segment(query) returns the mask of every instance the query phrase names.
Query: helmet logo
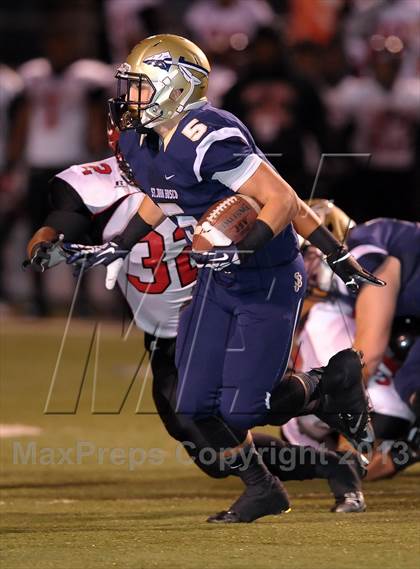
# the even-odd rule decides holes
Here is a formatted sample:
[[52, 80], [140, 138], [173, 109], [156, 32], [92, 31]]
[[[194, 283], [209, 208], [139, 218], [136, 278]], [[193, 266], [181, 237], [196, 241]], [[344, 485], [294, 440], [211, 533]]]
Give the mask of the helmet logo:
[[200, 79], [199, 79], [193, 75], [189, 69], [185, 64], [180, 62], [179, 64], [179, 68], [186, 81], [187, 81], [193, 85], [200, 85], [201, 83]]
[[145, 64], [154, 66], [164, 70], [168, 72], [172, 64], [172, 55], [167, 51], [152, 56], [144, 60]]

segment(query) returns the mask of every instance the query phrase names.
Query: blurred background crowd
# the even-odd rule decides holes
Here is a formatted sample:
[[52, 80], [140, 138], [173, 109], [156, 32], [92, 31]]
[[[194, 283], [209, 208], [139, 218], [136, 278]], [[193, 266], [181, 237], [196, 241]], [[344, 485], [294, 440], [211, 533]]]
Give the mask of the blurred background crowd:
[[[209, 98], [213, 104], [230, 110], [247, 124], [261, 149], [302, 198], [311, 196], [331, 198], [358, 222], [380, 216], [420, 220], [420, 0], [73, 0], [69, 2], [38, 0], [2, 0], [0, 14], [0, 302], [3, 310], [43, 317], [68, 304], [74, 284], [65, 266], [53, 276], [25, 273], [20, 268], [26, 240], [42, 224], [47, 207], [48, 179], [71, 164], [93, 161], [110, 155], [106, 140], [106, 99], [114, 94], [114, 72], [134, 44], [153, 33], [174, 33], [188, 36], [206, 52], [212, 65]], [[81, 314], [112, 307], [109, 293], [105, 293], [101, 278], [91, 272], [79, 308]]]

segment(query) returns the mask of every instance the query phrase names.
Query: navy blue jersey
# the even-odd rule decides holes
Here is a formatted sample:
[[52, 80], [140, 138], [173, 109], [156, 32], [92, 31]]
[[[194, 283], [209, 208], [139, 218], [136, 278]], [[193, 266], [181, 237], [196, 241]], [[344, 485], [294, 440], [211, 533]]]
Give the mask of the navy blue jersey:
[[[126, 131], [121, 134], [120, 144], [123, 155], [132, 168], [138, 185], [160, 208], [180, 226], [184, 228], [193, 227], [211, 205], [217, 201], [232, 196], [254, 172], [265, 158], [257, 147], [247, 128], [233, 115], [225, 111], [217, 109], [207, 103], [190, 111], [182, 118], [173, 132], [168, 134], [163, 142], [153, 131], [145, 136], [140, 135], [133, 131]], [[288, 225], [282, 232], [263, 248], [255, 253], [247, 263], [247, 267], [251, 266], [268, 267], [291, 262], [298, 255], [298, 243], [292, 226]], [[192, 230], [188, 235], [192, 239]]]
[[349, 248], [363, 266], [371, 271], [375, 271], [388, 256], [396, 257], [401, 262], [401, 281], [395, 316], [409, 315], [414, 316], [420, 316], [420, 224], [412, 222], [383, 218], [378, 218], [357, 226], [351, 230], [347, 243]]

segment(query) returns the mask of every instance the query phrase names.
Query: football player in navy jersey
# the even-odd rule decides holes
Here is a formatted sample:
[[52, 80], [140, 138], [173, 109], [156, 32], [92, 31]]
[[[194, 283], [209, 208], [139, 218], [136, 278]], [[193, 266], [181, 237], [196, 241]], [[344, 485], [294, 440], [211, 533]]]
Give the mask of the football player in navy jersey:
[[[299, 368], [306, 369], [323, 365], [331, 355], [353, 343], [363, 352], [366, 365], [363, 371], [372, 408], [371, 418], [377, 445], [382, 441], [386, 441], [373, 456], [368, 468], [367, 479], [373, 480], [393, 475], [420, 459], [420, 412], [415, 402], [419, 389], [420, 348], [420, 224], [393, 219], [380, 218], [358, 225], [329, 200], [311, 200], [311, 205], [339, 240], [345, 240], [353, 256], [375, 273], [384, 275], [389, 285], [372, 296], [369, 287], [363, 288], [355, 295], [351, 294], [339, 279], [335, 278], [327, 264], [320, 259], [319, 251], [310, 246], [305, 249], [305, 258], [314, 297], [322, 301], [312, 305], [299, 334]], [[330, 430], [315, 417], [307, 416], [294, 419], [282, 428], [283, 435], [294, 444], [311, 444], [308, 434], [315, 445], [329, 437]]]
[[[194, 462], [208, 475], [215, 478], [225, 477], [236, 472], [221, 467], [218, 460], [211, 461], [203, 459], [208, 444], [192, 418], [175, 413], [177, 376], [175, 361], [175, 346], [179, 313], [186, 301], [190, 300], [197, 270], [191, 266], [185, 247], [185, 236], [182, 229], [176, 228], [170, 220], [166, 220], [136, 245], [126, 260], [118, 278], [120, 288], [130, 306], [137, 327], [144, 331], [145, 346], [148, 351], [153, 375], [152, 393], [156, 408], [169, 434], [181, 443]], [[134, 184], [131, 170], [119, 152], [118, 131], [110, 120], [107, 127], [109, 144], [115, 156], [92, 163], [75, 165], [56, 174], [49, 184], [50, 211], [44, 222], [28, 243], [28, 261], [24, 264], [41, 273], [65, 261], [58, 236], [63, 233], [63, 238], [100, 243], [120, 232], [126, 224], [128, 212], [137, 210], [145, 195]], [[335, 453], [327, 450], [308, 450], [300, 446], [289, 444], [276, 437], [264, 433], [253, 433], [254, 443], [269, 470], [282, 480], [304, 480], [312, 478], [326, 478], [336, 500], [333, 511], [339, 513], [359, 512], [365, 509], [364, 497], [361, 491], [360, 466], [357, 461], [353, 464]]]
[[[388, 284], [386, 288], [378, 292], [378, 296], [371, 294], [369, 287], [363, 288], [357, 296], [356, 309], [357, 330], [354, 345], [364, 349], [366, 366], [364, 373], [366, 378], [375, 371], [385, 351], [389, 339], [392, 322], [395, 317], [402, 316], [420, 317], [420, 223], [381, 218], [372, 220], [356, 227], [350, 233], [347, 242], [349, 248], [359, 251], [358, 259], [380, 278], [386, 279]], [[402, 369], [396, 374], [394, 381], [397, 390], [403, 400], [410, 403], [414, 394], [420, 389], [420, 338], [413, 345]], [[376, 326], [369, 325], [374, 316]]]
[[[364, 351], [366, 364], [363, 374], [366, 380], [376, 371], [385, 353], [389, 340], [394, 319], [400, 317], [420, 318], [420, 223], [391, 219], [379, 218], [355, 227], [350, 233], [347, 241], [349, 248], [358, 252], [358, 257], [378, 278], [386, 279], [388, 286], [378, 292], [378, 296], [371, 295], [368, 287], [363, 287], [357, 296], [355, 307], [356, 332], [354, 346]], [[410, 432], [408, 449], [398, 445], [393, 446], [384, 469], [387, 475], [392, 475], [409, 464], [419, 459], [420, 432], [418, 428], [420, 424], [420, 337], [416, 336], [402, 364], [393, 377], [396, 391], [404, 402], [410, 405], [415, 414], [417, 427]]]
[[[225, 239], [210, 251], [193, 255], [200, 270], [192, 301], [181, 313], [177, 342], [177, 364], [179, 375], [176, 410], [197, 420], [206, 438], [234, 470], [238, 469], [247, 489], [230, 509], [210, 518], [214, 522], [248, 522], [264, 515], [279, 513], [288, 509], [288, 499], [279, 481], [269, 473], [252, 444], [251, 427], [281, 420], [320, 405], [317, 412], [328, 416], [347, 436], [359, 442], [367, 437], [368, 424], [367, 401], [361, 381], [361, 361], [356, 351], [347, 350], [333, 357], [326, 369], [281, 380], [287, 366], [294, 329], [305, 290], [305, 273], [292, 223], [300, 234], [324, 252], [331, 267], [354, 290], [360, 283], [385, 284], [360, 266], [265, 159], [256, 146], [247, 128], [234, 116], [211, 106], [205, 98], [210, 67], [205, 55], [194, 43], [177, 36], [159, 34], [137, 44], [117, 73], [119, 93], [111, 103], [115, 121], [121, 132], [121, 149], [134, 174], [135, 180], [147, 196], [121, 235], [99, 247], [68, 246], [74, 254], [70, 262], [78, 262], [85, 256], [88, 266], [107, 265], [107, 288], [112, 288], [125, 257], [136, 242], [168, 216], [189, 232], [209, 207], [219, 200], [238, 192], [255, 199], [263, 205], [256, 222], [249, 234], [237, 245]], [[231, 434], [226, 437], [226, 424]]]

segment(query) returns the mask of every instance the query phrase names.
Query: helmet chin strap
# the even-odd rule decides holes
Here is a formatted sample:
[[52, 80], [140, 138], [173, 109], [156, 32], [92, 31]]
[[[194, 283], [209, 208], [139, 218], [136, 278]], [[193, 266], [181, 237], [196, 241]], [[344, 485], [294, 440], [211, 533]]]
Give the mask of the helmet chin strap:
[[200, 85], [201, 81], [193, 75], [185, 65], [179, 64], [179, 68], [184, 77], [189, 83], [190, 86], [188, 90], [182, 98], [177, 108], [178, 113], [188, 109], [187, 103], [194, 90], [196, 86]]
[[163, 112], [161, 109], [159, 117], [151, 117], [144, 123], [141, 122], [136, 129], [137, 133], [142, 134], [148, 134], [153, 127], [156, 126], [162, 122], [163, 122], [161, 119]]

